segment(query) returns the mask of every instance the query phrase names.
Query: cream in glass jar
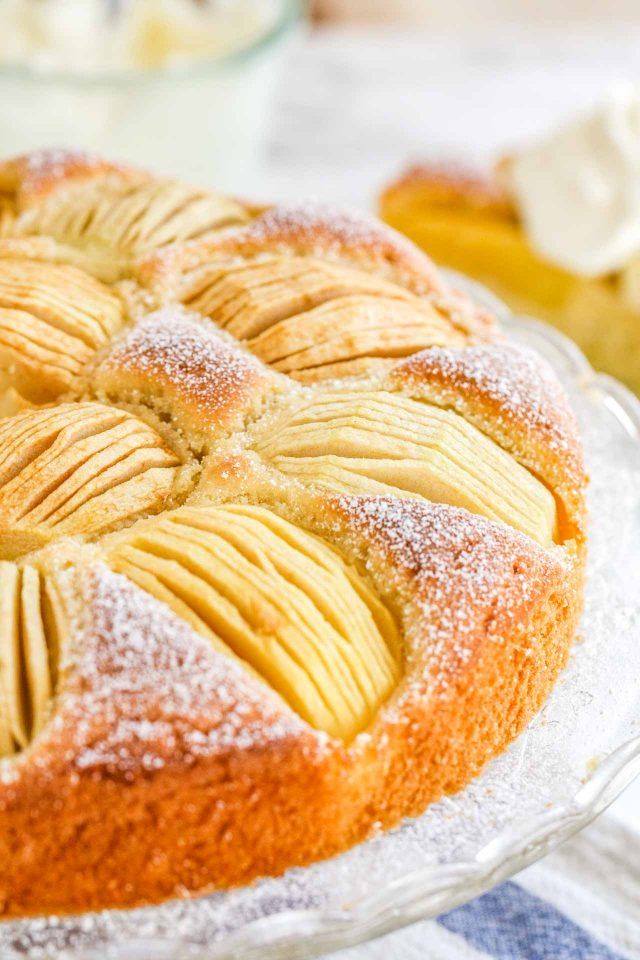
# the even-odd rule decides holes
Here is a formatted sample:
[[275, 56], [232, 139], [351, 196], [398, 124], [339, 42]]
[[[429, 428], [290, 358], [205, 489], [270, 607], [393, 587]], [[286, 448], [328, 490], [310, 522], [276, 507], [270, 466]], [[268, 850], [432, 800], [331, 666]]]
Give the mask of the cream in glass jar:
[[152, 167], [190, 181], [232, 190], [250, 184], [282, 48], [299, 12], [298, 0], [0, 0], [0, 153], [4, 156], [51, 145], [86, 149], [113, 158]]

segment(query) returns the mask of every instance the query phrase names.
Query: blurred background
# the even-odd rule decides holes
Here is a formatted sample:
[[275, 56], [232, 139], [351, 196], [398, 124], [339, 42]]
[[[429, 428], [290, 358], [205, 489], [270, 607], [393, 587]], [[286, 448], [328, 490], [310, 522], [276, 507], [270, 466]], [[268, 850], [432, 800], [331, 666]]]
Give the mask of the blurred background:
[[0, 151], [5, 155], [49, 144], [78, 146], [224, 189], [275, 196], [310, 192], [369, 205], [378, 187], [409, 160], [451, 158], [482, 164], [595, 99], [617, 79], [639, 75], [640, 7], [632, 0], [469, 0], [312, 0], [308, 5], [301, 0], [0, 0]]
[[289, 61], [275, 116], [270, 145], [269, 187], [290, 191], [294, 188], [369, 205], [379, 186], [412, 161], [456, 163], [486, 170], [499, 156], [545, 133], [558, 123], [595, 103], [619, 81], [640, 78], [640, 5], [629, 0], [573, 0], [560, 4], [547, 0], [455, 0], [447, 3], [419, 0], [315, 0], [315, 23]]

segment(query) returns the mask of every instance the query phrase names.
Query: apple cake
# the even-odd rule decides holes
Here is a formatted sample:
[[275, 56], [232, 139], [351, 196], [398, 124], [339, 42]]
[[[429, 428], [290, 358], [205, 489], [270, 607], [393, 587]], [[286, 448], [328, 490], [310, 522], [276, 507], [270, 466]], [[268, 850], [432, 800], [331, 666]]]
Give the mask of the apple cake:
[[537, 355], [504, 339], [490, 316], [447, 286], [420, 250], [378, 222], [316, 205], [262, 209], [81, 155], [49, 151], [0, 165], [0, 357], [2, 409], [0, 441], [0, 911], [7, 916], [133, 906], [238, 885], [337, 853], [465, 785], [518, 735], [545, 700], [567, 659], [580, 612], [585, 550], [585, 473], [576, 421], [555, 375]]

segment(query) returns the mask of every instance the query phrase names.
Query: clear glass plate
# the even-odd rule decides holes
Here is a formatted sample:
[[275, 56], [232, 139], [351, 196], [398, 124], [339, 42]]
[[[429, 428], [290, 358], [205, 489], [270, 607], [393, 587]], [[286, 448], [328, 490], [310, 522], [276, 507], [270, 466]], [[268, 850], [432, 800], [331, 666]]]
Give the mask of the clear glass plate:
[[45, 918], [0, 924], [0, 956], [5, 960], [22, 956], [103, 960], [183, 960], [236, 960], [310, 957], [364, 941], [419, 919], [432, 917], [478, 895], [545, 854], [597, 816], [640, 771], [640, 427], [640, 402], [610, 377], [594, 373], [576, 346], [538, 321], [513, 317], [487, 293], [464, 281], [476, 297], [497, 312], [509, 334], [545, 355], [565, 383], [581, 421], [590, 474], [591, 541], [586, 606], [581, 632], [569, 665], [546, 706], [522, 736], [461, 793], [431, 806], [425, 814], [340, 856], [240, 890], [128, 912], [111, 912], [74, 918]]

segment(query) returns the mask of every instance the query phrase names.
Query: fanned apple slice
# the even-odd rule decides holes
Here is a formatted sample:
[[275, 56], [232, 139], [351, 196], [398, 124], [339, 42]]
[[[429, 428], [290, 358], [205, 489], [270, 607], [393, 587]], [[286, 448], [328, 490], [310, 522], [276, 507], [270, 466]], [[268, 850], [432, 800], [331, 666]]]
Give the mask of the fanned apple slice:
[[56, 601], [54, 586], [34, 567], [28, 565], [20, 568], [14, 563], [2, 561], [0, 565], [0, 757], [9, 756], [25, 748], [45, 726], [54, 689], [59, 655], [60, 637], [64, 628], [64, 620], [61, 607]]
[[513, 457], [455, 412], [396, 394], [382, 391], [330, 393], [304, 401], [294, 412], [288, 411], [259, 437], [254, 448], [282, 472], [301, 481], [341, 493], [388, 494], [417, 497], [461, 507], [494, 520], [505, 522], [546, 546], [553, 544], [557, 524], [555, 500], [551, 492]]
[[120, 410], [93, 403], [76, 403], [26, 412], [0, 422], [0, 534], [5, 557], [15, 537], [15, 555], [22, 553], [31, 536], [36, 547], [40, 537], [44, 543], [54, 534], [74, 534], [93, 535], [115, 527], [133, 517], [161, 509], [171, 492], [179, 465], [178, 459], [154, 430], [137, 418]]
[[401, 669], [400, 639], [394, 619], [361, 575], [323, 541], [260, 506], [228, 505], [220, 507], [184, 508], [115, 536], [109, 556], [112, 566], [164, 602], [201, 633], [250, 665], [310, 724], [346, 741], [368, 725], [399, 680]]
[[0, 257], [0, 371], [26, 400], [41, 403], [51, 400], [75, 387], [87, 364], [99, 348], [105, 345], [123, 323], [123, 308], [119, 299], [103, 285], [76, 267], [50, 264], [18, 257]]

